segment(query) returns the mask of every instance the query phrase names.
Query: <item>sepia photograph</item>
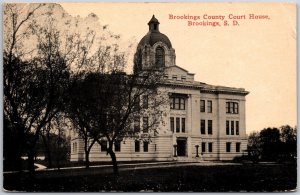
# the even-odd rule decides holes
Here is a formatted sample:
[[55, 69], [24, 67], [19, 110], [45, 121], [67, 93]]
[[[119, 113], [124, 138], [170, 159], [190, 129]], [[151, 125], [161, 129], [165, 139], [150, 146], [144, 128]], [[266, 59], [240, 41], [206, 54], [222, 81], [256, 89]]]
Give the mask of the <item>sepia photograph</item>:
[[3, 192], [293, 192], [297, 190], [297, 105], [296, 4], [279, 2], [209, 2], [170, 2], [158, 3], [150, 2], [32, 3], [2, 3], [3, 33], [3, 185]]

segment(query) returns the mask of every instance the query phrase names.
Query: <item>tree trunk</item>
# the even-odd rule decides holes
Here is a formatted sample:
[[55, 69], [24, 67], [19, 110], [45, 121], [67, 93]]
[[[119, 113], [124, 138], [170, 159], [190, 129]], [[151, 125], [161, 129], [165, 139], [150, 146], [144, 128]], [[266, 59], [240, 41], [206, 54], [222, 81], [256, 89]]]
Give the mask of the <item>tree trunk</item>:
[[32, 149], [30, 149], [28, 153], [28, 169], [30, 173], [34, 173], [35, 169], [34, 168], [34, 150]]
[[90, 163], [89, 160], [89, 151], [87, 150], [85, 150], [85, 168], [89, 168]]
[[50, 148], [49, 143], [50, 141], [48, 136], [47, 136], [48, 138], [47, 138], [44, 136], [42, 136], [42, 137], [44, 144], [46, 155], [46, 159], [48, 162], [48, 168], [52, 168], [52, 160]]
[[112, 160], [113, 170], [114, 174], [117, 175], [119, 174], [118, 170], [118, 166], [116, 156], [114, 152], [113, 153], [112, 149], [108, 149], [108, 153], [110, 154]]

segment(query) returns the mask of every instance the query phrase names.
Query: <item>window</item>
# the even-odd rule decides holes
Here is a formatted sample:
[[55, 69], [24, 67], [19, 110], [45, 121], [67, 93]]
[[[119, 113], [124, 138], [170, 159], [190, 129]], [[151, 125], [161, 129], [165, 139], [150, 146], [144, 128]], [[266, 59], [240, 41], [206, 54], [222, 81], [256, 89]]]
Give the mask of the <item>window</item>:
[[120, 152], [121, 150], [121, 141], [115, 141], [114, 145], [115, 149], [115, 152]]
[[135, 117], [134, 120], [134, 132], [140, 132], [140, 118], [139, 117]]
[[140, 141], [136, 140], [135, 143], [135, 152], [140, 152]]
[[186, 81], [186, 77], [185, 76], [181, 76], [181, 81], [184, 81], [182, 82]]
[[210, 152], [211, 154], [212, 150], [212, 143], [208, 143], [208, 152]]
[[186, 99], [180, 98], [180, 105], [179, 109], [181, 110], [185, 110], [185, 100]]
[[226, 152], [230, 152], [231, 150], [231, 144], [232, 143], [228, 142], [226, 144]]
[[[172, 132], [174, 132], [175, 129], [176, 131], [176, 133], [181, 133], [179, 132], [185, 133], [186, 129], [186, 123], [185, 118], [175, 117], [177, 118], [171, 117], [170, 118], [170, 127]], [[175, 119], [176, 121], [173, 120]], [[174, 124], [175, 121], [175, 126]]]
[[133, 109], [134, 111], [138, 111], [140, 108], [140, 97], [139, 96], [135, 96], [134, 104]]
[[148, 142], [144, 141], [143, 144], [143, 148], [144, 152], [148, 152]]
[[148, 117], [143, 117], [143, 133], [148, 133]]
[[239, 135], [239, 121], [236, 121], [236, 135]]
[[148, 95], [144, 95], [143, 98], [143, 108], [146, 109], [148, 108]]
[[205, 112], [205, 100], [200, 100], [200, 112]]
[[208, 120], [208, 134], [210, 134], [211, 136], [212, 132], [212, 120]]
[[184, 133], [185, 131], [185, 118], [181, 118], [181, 132]]
[[177, 79], [177, 75], [173, 75], [172, 77], [173, 78], [171, 79], [176, 81]]
[[234, 135], [234, 121], [231, 121], [231, 135]]
[[180, 118], [176, 118], [176, 132], [180, 132]]
[[229, 135], [229, 128], [230, 130], [229, 124], [230, 126], [229, 121], [226, 121], [226, 135]]
[[168, 79], [168, 75], [166, 73], [164, 76], [164, 79]]
[[206, 146], [205, 148], [206, 144], [205, 142], [202, 142], [202, 148], [201, 146], [203, 154], [205, 151], [206, 153]]
[[226, 113], [234, 114], [238, 114], [239, 112], [239, 107], [237, 102], [226, 102]]
[[175, 109], [179, 110], [180, 108], [180, 98], [175, 98], [174, 103], [175, 101], [175, 107], [174, 105]]
[[101, 149], [102, 153], [103, 151], [107, 151], [107, 141], [101, 141]]
[[155, 59], [156, 65], [159, 67], [163, 67], [165, 64], [165, 58], [164, 49], [162, 47], [158, 47], [156, 48]]
[[205, 120], [201, 120], [201, 134], [205, 134]]
[[181, 110], [185, 110], [185, 98], [179, 97], [174, 97], [170, 98], [170, 108], [172, 109]]
[[207, 102], [207, 111], [208, 113], [212, 113], [212, 102], [213, 101], [209, 100]]
[[174, 131], [174, 117], [170, 117], [170, 128], [173, 133]]
[[236, 152], [240, 152], [240, 143], [236, 143]]
[[74, 142], [73, 145], [73, 151], [74, 153], [77, 152], [77, 142]]

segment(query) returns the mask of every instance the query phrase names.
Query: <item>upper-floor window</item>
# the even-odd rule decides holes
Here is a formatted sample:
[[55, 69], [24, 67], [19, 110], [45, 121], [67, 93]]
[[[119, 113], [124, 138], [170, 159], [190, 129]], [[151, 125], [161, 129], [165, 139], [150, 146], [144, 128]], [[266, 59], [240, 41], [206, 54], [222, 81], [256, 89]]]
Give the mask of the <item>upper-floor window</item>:
[[208, 132], [207, 130], [208, 134], [212, 134], [212, 120], [208, 120], [208, 130], [207, 128]]
[[170, 100], [170, 108], [172, 109], [181, 110], [185, 110], [185, 98], [179, 97], [171, 97]]
[[184, 81], [182, 82], [186, 81], [186, 76], [181, 76], [181, 81]]
[[201, 128], [200, 126], [200, 128], [201, 134], [205, 134], [205, 120], [201, 120], [200, 123]]
[[143, 133], [148, 133], [148, 127], [149, 129], [148, 122], [148, 117], [143, 117]]
[[143, 98], [143, 108], [146, 109], [148, 108], [148, 95], [144, 95]]
[[181, 118], [181, 132], [183, 132], [184, 134], [185, 130], [185, 118]]
[[170, 128], [173, 133], [174, 131], [175, 128], [174, 127], [174, 117], [170, 117]]
[[134, 132], [140, 132], [140, 117], [135, 117], [134, 120]]
[[205, 112], [205, 100], [200, 100], [200, 112]]
[[236, 135], [239, 135], [239, 121], [236, 121]]
[[177, 80], [177, 75], [172, 75], [172, 80], [176, 80], [175, 81]]
[[231, 135], [234, 135], [234, 121], [231, 121]]
[[212, 102], [213, 101], [209, 100], [207, 102], [207, 111], [208, 113], [212, 113]]
[[229, 135], [230, 123], [231, 122], [227, 120], [226, 123], [226, 135]]
[[137, 94], [134, 98], [134, 102], [133, 111], [139, 111], [140, 109], [140, 96], [138, 95]]
[[159, 47], [156, 48], [155, 59], [156, 64], [155, 62], [155, 64], [160, 67], [164, 66], [165, 64], [165, 53], [163, 48], [159, 46]]
[[170, 128], [173, 133], [176, 128], [176, 133], [185, 133], [186, 129], [185, 118], [181, 118], [175, 117], [177, 118], [171, 117], [170, 118]]
[[226, 102], [226, 113], [234, 114], [238, 114], [239, 112], [239, 106], [237, 102]]
[[176, 132], [180, 132], [180, 118], [177, 118], [176, 116]]

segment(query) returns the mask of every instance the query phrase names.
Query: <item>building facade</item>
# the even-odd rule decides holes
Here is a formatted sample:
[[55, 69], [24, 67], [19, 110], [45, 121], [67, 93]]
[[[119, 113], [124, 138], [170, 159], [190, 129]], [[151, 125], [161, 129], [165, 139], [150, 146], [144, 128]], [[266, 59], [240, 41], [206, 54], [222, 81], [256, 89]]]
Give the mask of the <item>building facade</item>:
[[[142, 38], [137, 47], [136, 53], [134, 57], [137, 62], [136, 69], [145, 70], [150, 69], [153, 65], [164, 67], [165, 72], [164, 77], [164, 84], [160, 87], [167, 91], [170, 101], [170, 107], [166, 110], [166, 114], [163, 119], [165, 125], [159, 129], [158, 134], [151, 139], [151, 142], [144, 142], [126, 138], [114, 148], [118, 161], [158, 161], [181, 160], [193, 161], [194, 160], [230, 160], [237, 156], [242, 155], [243, 151], [247, 149], [247, 142], [245, 112], [245, 96], [249, 93], [242, 88], [236, 88], [210, 85], [200, 82], [194, 80], [194, 74], [190, 73], [186, 70], [176, 65], [176, 58], [175, 51], [168, 37], [159, 31], [159, 21], [153, 16], [149, 23], [149, 32]], [[84, 159], [83, 141], [74, 132], [71, 137], [71, 161], [79, 161]], [[92, 149], [90, 155], [90, 161], [111, 161], [110, 156], [106, 154], [105, 147], [95, 144]]]

